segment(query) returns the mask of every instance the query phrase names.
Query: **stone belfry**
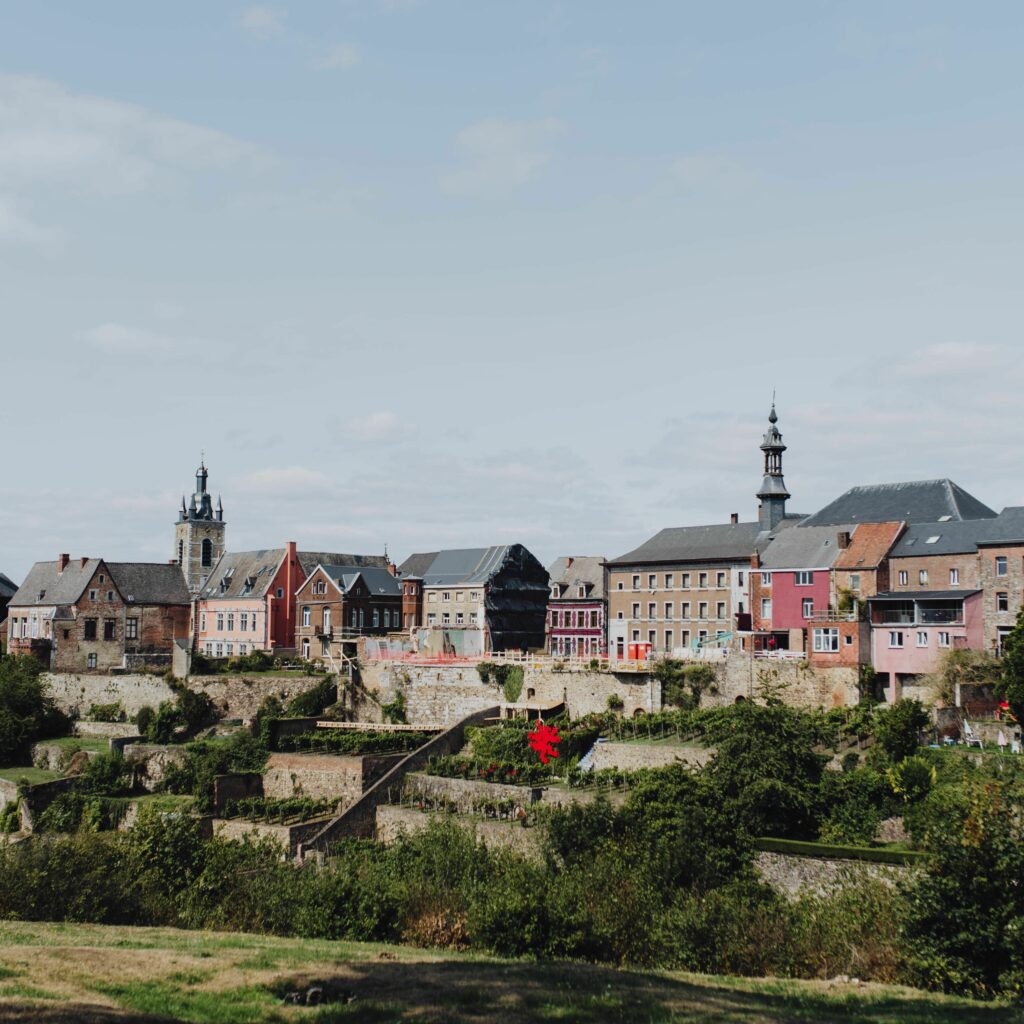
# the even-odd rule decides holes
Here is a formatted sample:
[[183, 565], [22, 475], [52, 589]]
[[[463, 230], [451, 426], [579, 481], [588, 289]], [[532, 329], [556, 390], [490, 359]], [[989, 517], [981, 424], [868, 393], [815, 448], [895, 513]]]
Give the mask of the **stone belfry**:
[[775, 529], [785, 517], [786, 500], [791, 496], [786, 488], [782, 466], [782, 455], [786, 448], [783, 442], [781, 433], [776, 426], [778, 418], [773, 401], [769, 417], [769, 427], [765, 434], [760, 448], [764, 454], [764, 477], [757, 496], [759, 500], [759, 522], [762, 530], [769, 531]]
[[223, 507], [219, 496], [215, 508], [207, 488], [208, 470], [202, 461], [196, 472], [196, 487], [187, 506], [183, 495], [175, 529], [175, 559], [182, 568], [186, 582], [192, 594], [196, 594], [206, 582], [212, 569], [225, 550], [225, 524]]

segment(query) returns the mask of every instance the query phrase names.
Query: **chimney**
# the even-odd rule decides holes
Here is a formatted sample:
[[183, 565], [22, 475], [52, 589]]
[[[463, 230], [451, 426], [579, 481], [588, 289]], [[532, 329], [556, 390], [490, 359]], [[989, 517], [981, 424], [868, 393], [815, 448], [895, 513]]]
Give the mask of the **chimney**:
[[389, 562], [388, 569], [391, 574], [396, 577], [398, 576], [398, 569], [397, 565], [393, 562]]
[[760, 568], [760, 562], [759, 553], [755, 551], [751, 556], [751, 568], [756, 569]]
[[70, 557], [68, 553], [62, 553], [58, 555], [57, 564], [57, 570], [59, 574], [62, 573], [69, 563]]
[[844, 531], [837, 534], [837, 544], [840, 549], [845, 549], [849, 547], [851, 536], [850, 531]]
[[80, 561], [80, 567], [84, 569], [89, 559], [88, 556], [82, 556], [79, 561]]
[[738, 513], [733, 512], [730, 516], [730, 523], [734, 525], [738, 524], [739, 520]]

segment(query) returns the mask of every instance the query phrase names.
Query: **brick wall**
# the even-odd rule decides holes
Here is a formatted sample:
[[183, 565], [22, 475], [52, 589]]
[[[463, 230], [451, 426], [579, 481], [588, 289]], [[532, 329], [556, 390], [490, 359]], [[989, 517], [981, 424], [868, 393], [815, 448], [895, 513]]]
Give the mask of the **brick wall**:
[[[1013, 627], [1021, 607], [1024, 594], [1024, 546], [979, 547], [980, 586], [983, 590], [983, 627], [985, 648], [991, 650], [995, 647], [1000, 632]], [[996, 575], [996, 560], [999, 556], [1006, 558], [1006, 576]], [[1001, 592], [1007, 595], [1007, 611], [999, 611], [998, 596]]]
[[341, 756], [308, 754], [276, 753], [270, 756], [263, 778], [263, 793], [270, 798], [287, 798], [295, 796], [337, 799], [344, 809], [354, 803], [370, 785], [403, 759], [405, 755]]

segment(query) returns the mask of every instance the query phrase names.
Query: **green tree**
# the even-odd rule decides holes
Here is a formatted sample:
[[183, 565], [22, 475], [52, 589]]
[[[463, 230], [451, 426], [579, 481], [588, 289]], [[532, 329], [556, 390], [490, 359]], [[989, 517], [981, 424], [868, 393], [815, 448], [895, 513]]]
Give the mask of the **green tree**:
[[894, 763], [900, 762], [914, 755], [920, 744], [920, 733], [931, 721], [930, 716], [919, 700], [901, 699], [887, 708], [876, 709], [875, 730], [877, 740], [881, 747]]
[[67, 729], [68, 719], [57, 709], [42, 678], [42, 665], [35, 658], [10, 655], [0, 656], [0, 765], [16, 765], [27, 761], [30, 746], [40, 738], [59, 734]]
[[1024, 607], [1018, 614], [1014, 628], [1005, 639], [1003, 644], [1002, 673], [996, 687], [996, 694], [1008, 702], [1011, 712], [1019, 723], [1024, 724]]

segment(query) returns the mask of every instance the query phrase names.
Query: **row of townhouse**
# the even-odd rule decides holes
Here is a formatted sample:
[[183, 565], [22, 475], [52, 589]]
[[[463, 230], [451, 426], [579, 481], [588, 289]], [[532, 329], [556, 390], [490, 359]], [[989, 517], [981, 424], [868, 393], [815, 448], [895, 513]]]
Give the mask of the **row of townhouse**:
[[174, 558], [169, 563], [111, 563], [99, 558], [72, 559], [64, 553], [52, 562], [37, 562], [20, 588], [10, 585], [10, 605], [6, 625], [11, 652], [36, 654], [54, 671], [102, 671], [171, 666], [175, 648], [197, 651], [213, 658], [229, 658], [257, 651], [291, 651], [336, 665], [353, 656], [361, 638], [397, 636], [426, 652], [475, 657], [490, 651], [539, 648], [543, 643], [548, 591], [548, 572], [526, 548], [517, 544], [413, 554], [399, 569], [386, 555], [299, 551], [294, 541], [277, 548], [240, 552], [227, 552], [223, 503], [208, 492], [208, 470], [201, 464], [190, 501], [182, 499], [175, 526]]

